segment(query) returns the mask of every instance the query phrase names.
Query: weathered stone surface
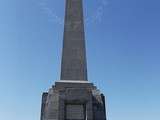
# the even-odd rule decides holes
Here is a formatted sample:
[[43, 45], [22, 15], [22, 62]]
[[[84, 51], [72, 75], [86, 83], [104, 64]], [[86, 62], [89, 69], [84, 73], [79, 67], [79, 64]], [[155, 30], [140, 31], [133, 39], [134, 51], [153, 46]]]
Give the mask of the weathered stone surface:
[[41, 116], [40, 120], [44, 120], [45, 118], [45, 111], [46, 103], [48, 95], [48, 93], [43, 93], [42, 98], [41, 111]]
[[84, 26], [83, 19], [83, 15], [82, 0], [66, 0], [66, 5], [65, 20], [64, 31], [63, 50], [62, 58], [61, 71], [61, 80], [87, 80], [87, 71], [86, 58], [85, 43]]
[[63, 52], [62, 58], [61, 75], [61, 80], [55, 82], [55, 85], [50, 88], [48, 93], [43, 93], [42, 99], [41, 116], [41, 120], [106, 120], [105, 103], [105, 99], [103, 94], [101, 94], [99, 90], [91, 83], [87, 80], [87, 71], [86, 58], [85, 45], [84, 30], [83, 15], [82, 4], [82, 0], [66, 0], [66, 11], [64, 31]]
[[[84, 83], [78, 84], [80, 83], [70, 83], [56, 82], [55, 86], [49, 90], [49, 93], [47, 94], [46, 105], [43, 111], [45, 114], [42, 120], [71, 120], [73, 119], [66, 119], [70, 117], [74, 117], [78, 114], [76, 119], [73, 120], [81, 120], [77, 118], [82, 117], [84, 114], [84, 119], [81, 119], [84, 120], [106, 120], [105, 106], [105, 102], [103, 94], [100, 93], [99, 90], [97, 90], [93, 84], [87, 85]], [[83, 106], [85, 112], [81, 113], [75, 113], [79, 110], [76, 111], [75, 105], [78, 105]], [[73, 107], [73, 110], [67, 108], [68, 105]], [[71, 116], [71, 112], [76, 115]], [[68, 111], [65, 110], [70, 110]]]
[[85, 106], [82, 104], [67, 104], [66, 107], [66, 119], [85, 119]]

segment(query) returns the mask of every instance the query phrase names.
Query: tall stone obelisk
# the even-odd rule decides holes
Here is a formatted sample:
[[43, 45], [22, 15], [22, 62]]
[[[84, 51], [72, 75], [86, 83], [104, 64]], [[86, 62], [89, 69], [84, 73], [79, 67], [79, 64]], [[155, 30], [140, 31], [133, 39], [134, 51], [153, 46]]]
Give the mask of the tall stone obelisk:
[[91, 83], [88, 81], [87, 76], [87, 64], [86, 60], [85, 37], [84, 30], [83, 11], [83, 7], [82, 0], [66, 0], [65, 19], [64, 31], [63, 50], [62, 57], [61, 72], [61, 76], [60, 80], [55, 82], [55, 85], [50, 88], [48, 92], [43, 93], [42, 99], [41, 114], [41, 120], [106, 120], [105, 102], [105, 98], [103, 94]]
[[83, 9], [82, 0], [66, 0], [65, 20], [64, 31], [63, 51], [62, 57], [61, 74], [61, 80], [87, 80], [87, 69], [86, 60], [85, 41], [84, 29], [83, 14]]

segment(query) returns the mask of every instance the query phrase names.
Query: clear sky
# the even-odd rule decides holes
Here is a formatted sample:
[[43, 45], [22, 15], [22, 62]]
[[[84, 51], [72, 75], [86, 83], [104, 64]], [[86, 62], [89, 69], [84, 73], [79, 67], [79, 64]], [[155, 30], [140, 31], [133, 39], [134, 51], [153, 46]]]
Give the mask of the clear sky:
[[[86, 37], [89, 80], [95, 83], [107, 97], [108, 120], [160, 120], [160, 0], [84, 0], [86, 23]], [[59, 80], [60, 68], [61, 53], [63, 33], [64, 0], [0, 0], [0, 120], [39, 120], [40, 114], [41, 95], [43, 91], [47, 91], [49, 87], [53, 84], [55, 80]]]

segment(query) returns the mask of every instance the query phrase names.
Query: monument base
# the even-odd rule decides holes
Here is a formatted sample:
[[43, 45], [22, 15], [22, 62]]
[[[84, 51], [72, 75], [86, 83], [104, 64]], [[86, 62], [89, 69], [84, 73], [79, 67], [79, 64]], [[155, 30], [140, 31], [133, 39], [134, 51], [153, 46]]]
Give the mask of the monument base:
[[106, 120], [105, 102], [105, 98], [103, 94], [101, 94], [99, 90], [91, 83], [90, 83], [87, 81], [74, 81], [63, 80], [55, 82], [55, 86], [52, 86], [52, 88], [50, 88], [48, 92], [44, 93], [43, 94], [42, 99], [41, 116], [41, 120]]

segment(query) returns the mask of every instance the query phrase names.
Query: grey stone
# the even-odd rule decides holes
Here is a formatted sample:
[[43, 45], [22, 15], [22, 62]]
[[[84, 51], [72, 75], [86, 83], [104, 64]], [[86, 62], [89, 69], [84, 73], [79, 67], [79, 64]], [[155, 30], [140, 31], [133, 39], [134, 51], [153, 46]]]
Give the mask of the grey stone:
[[[79, 105], [83, 105], [84, 107], [84, 119], [78, 119], [82, 113], [79, 113], [79, 117], [77, 114], [77, 119], [73, 119], [76, 120], [106, 120], [105, 106], [105, 102], [103, 94], [100, 93], [99, 90], [97, 90], [93, 84], [87, 85], [85, 84], [87, 83], [70, 83], [56, 82], [55, 86], [54, 86], [49, 90], [48, 95], [46, 100], [46, 104], [42, 111], [45, 113], [43, 119], [41, 120], [73, 120], [71, 119], [67, 119], [67, 113], [70, 115], [76, 113], [76, 111], [72, 111], [77, 109], [73, 108], [73, 110], [65, 111], [67, 110], [66, 108], [69, 104], [70, 106]], [[71, 118], [76, 116], [72, 115], [74, 116], [69, 116], [68, 118], [71, 117]], [[69, 112], [74, 112], [72, 113]]]
[[62, 57], [61, 72], [61, 80], [87, 80], [87, 65], [86, 60], [85, 41], [84, 28], [83, 13], [82, 0], [66, 0], [66, 4], [65, 21], [64, 30], [63, 49]]
[[84, 29], [82, 0], [66, 0], [66, 5], [65, 22], [64, 29], [63, 52], [62, 57], [61, 74], [61, 78], [60, 80], [55, 82], [55, 85], [50, 88], [48, 92], [43, 93], [42, 97], [41, 114], [41, 120], [106, 120], [105, 99], [104, 95], [98, 90], [94, 84], [89, 82], [87, 78], [87, 72], [85, 44]]

